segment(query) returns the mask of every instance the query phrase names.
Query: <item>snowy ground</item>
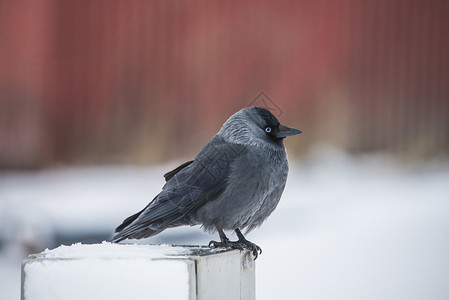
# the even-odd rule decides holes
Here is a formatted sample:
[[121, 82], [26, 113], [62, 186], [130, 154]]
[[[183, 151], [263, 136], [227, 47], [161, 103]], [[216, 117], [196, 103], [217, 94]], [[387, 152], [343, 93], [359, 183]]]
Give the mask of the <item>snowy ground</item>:
[[[260, 245], [264, 251], [256, 263], [256, 299], [449, 299], [449, 165], [430, 163], [413, 168], [400, 166], [385, 157], [375, 156], [360, 158], [351, 158], [337, 151], [319, 151], [300, 162], [293, 163], [284, 195], [278, 208], [262, 227], [249, 234], [247, 238]], [[177, 165], [173, 164], [149, 168], [133, 167], [112, 167], [69, 169], [23, 173], [0, 173], [0, 298], [6, 300], [20, 298], [20, 263], [26, 252], [34, 252], [57, 246], [61, 240], [89, 236], [92, 241], [109, 238], [113, 229], [126, 217], [144, 207], [160, 189], [163, 183], [162, 173]], [[152, 243], [203, 244], [218, 237], [202, 233], [198, 227], [169, 230], [147, 241]]]

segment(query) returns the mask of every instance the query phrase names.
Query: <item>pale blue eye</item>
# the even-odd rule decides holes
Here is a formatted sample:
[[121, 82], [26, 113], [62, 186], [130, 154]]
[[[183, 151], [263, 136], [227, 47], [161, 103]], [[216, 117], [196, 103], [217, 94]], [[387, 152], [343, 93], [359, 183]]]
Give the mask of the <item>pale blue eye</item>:
[[272, 131], [271, 127], [266, 127], [265, 130], [268, 134], [269, 133]]

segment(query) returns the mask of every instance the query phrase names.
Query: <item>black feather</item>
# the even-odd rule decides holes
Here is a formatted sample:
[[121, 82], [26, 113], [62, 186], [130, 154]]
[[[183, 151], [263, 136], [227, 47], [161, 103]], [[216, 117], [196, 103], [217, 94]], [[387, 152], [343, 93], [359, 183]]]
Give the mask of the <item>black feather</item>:
[[186, 162], [179, 166], [173, 170], [168, 172], [165, 174], [164, 175], [165, 180], [167, 181], [169, 180], [180, 171], [184, 168], [188, 166], [192, 163], [193, 163], [193, 160]]
[[[141, 214], [151, 203], [144, 208], [144, 209], [137, 213], [125, 219], [120, 226], [119, 226], [115, 229], [115, 233], [117, 233], [121, 231], [139, 217]], [[192, 160], [182, 164], [173, 170], [168, 172], [164, 175], [165, 180], [167, 181], [171, 179], [173, 177], [180, 171], [184, 168], [190, 165], [193, 161], [194, 160]], [[156, 198], [156, 196], [153, 200], [153, 202]]]
[[142, 212], [158, 197], [156, 196], [144, 209], [137, 213], [125, 219], [120, 226], [119, 226], [115, 229], [115, 233], [117, 233], [121, 231], [139, 217]]

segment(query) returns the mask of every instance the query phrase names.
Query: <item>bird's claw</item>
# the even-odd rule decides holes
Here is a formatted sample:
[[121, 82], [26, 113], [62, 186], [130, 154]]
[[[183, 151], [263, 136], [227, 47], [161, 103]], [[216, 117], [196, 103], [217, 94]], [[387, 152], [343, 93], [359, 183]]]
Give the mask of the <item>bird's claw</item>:
[[211, 248], [215, 248], [226, 247], [222, 242], [218, 242], [213, 240], [209, 242], [208, 247]]
[[246, 241], [242, 243], [246, 249], [250, 250], [252, 253], [254, 257], [254, 259], [255, 261], [258, 257], [258, 255], [262, 254], [262, 249], [257, 245], [248, 241]]
[[257, 245], [248, 241], [238, 241], [234, 242], [228, 241], [224, 242], [210, 241], [208, 246], [211, 248], [228, 248], [242, 250], [248, 250], [253, 254], [254, 258], [254, 260], [257, 259], [260, 254], [262, 254], [262, 249]]

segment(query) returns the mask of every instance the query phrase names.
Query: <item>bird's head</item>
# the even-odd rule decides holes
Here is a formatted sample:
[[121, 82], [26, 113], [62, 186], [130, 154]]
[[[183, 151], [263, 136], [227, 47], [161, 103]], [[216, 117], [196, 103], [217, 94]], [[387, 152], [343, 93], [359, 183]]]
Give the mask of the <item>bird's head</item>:
[[225, 122], [220, 131], [221, 136], [230, 141], [241, 144], [267, 145], [278, 146], [283, 146], [283, 139], [289, 136], [300, 134], [300, 130], [282, 125], [272, 113], [265, 108], [255, 107], [248, 107], [239, 111], [233, 115]]

